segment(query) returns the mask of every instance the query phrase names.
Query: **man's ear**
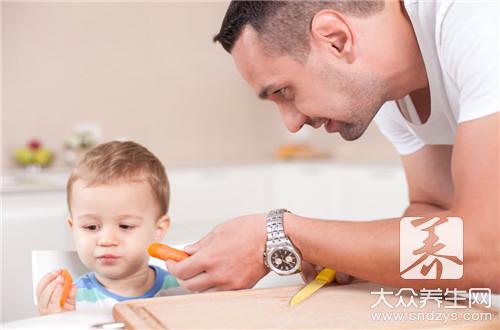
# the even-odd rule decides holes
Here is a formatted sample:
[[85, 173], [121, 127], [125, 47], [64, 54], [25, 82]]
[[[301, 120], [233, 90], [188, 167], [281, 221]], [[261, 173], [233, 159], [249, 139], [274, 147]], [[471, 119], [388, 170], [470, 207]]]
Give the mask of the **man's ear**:
[[68, 216], [67, 221], [68, 226], [69, 224], [70, 229], [73, 229], [73, 221], [71, 217], [72, 216]]
[[346, 18], [338, 12], [327, 8], [316, 13], [311, 22], [311, 35], [312, 41], [322, 46], [327, 46], [334, 55], [339, 58], [345, 58], [349, 64], [353, 62], [355, 57], [354, 48], [354, 35], [350, 26]]
[[161, 241], [164, 237], [167, 231], [170, 226], [170, 218], [166, 215], [165, 215], [157, 219], [154, 239], [157, 241]]

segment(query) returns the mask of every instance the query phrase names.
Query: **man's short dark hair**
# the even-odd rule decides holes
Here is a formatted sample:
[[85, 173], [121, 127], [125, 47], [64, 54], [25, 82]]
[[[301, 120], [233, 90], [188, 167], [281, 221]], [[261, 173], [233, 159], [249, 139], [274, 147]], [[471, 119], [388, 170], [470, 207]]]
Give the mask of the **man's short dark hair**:
[[219, 33], [213, 38], [214, 42], [219, 42], [227, 52], [231, 52], [244, 27], [248, 24], [257, 31], [267, 51], [276, 55], [288, 54], [302, 57], [309, 53], [309, 32], [312, 19], [317, 12], [324, 9], [332, 9], [342, 13], [358, 17], [365, 17], [384, 10], [384, 1], [335, 0], [331, 1], [233, 1], [230, 4], [223, 20]]

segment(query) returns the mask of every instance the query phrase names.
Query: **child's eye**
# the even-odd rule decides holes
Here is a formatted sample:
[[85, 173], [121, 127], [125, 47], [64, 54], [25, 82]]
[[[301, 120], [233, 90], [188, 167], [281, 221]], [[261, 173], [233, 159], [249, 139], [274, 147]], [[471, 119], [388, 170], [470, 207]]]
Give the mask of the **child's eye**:
[[86, 225], [82, 227], [84, 230], [91, 231], [95, 231], [99, 228], [98, 227], [97, 225]]
[[135, 226], [123, 224], [122, 224], [118, 226], [121, 228], [119, 229], [129, 230], [135, 228]]

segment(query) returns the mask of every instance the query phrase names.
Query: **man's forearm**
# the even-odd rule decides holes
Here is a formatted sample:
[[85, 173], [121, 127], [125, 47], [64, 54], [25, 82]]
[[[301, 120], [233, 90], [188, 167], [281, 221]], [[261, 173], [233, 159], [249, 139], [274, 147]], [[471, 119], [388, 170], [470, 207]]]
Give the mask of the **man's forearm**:
[[404, 213], [404, 216], [422, 216], [431, 213], [435, 213], [447, 210], [443, 207], [438, 205], [428, 203], [420, 202], [412, 202], [407, 208]]
[[[327, 221], [303, 218], [292, 214], [287, 214], [285, 220], [285, 230], [287, 234], [301, 252], [304, 260], [319, 265], [332, 268], [372, 282], [401, 287], [426, 288], [438, 287], [443, 288], [467, 288], [471, 286], [491, 286], [492, 280], [481, 267], [484, 257], [479, 249], [484, 247], [475, 246], [474, 239], [464, 240], [464, 257], [468, 262], [463, 278], [459, 280], [406, 280], [401, 277], [399, 266], [399, 218], [367, 222]], [[460, 216], [449, 211], [444, 211], [425, 215], [430, 217]], [[468, 226], [464, 226], [464, 232]]]

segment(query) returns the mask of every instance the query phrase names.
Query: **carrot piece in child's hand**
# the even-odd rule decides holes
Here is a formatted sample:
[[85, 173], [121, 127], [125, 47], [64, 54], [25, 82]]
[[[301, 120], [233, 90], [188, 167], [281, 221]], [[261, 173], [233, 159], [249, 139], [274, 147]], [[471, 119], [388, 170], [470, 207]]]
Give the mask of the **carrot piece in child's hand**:
[[72, 278], [70, 274], [66, 269], [62, 269], [61, 276], [62, 276], [64, 281], [62, 295], [60, 301], [60, 306], [63, 307], [68, 297], [73, 283]]
[[178, 262], [190, 256], [188, 254], [181, 250], [176, 249], [161, 243], [151, 243], [148, 248], [148, 254], [153, 257], [164, 260], [173, 260]]

